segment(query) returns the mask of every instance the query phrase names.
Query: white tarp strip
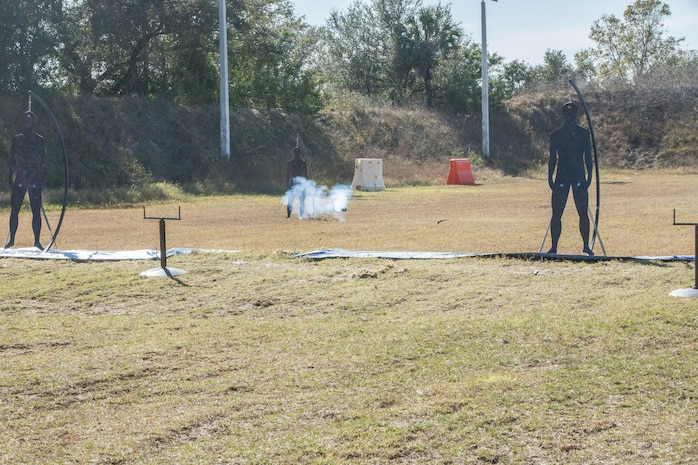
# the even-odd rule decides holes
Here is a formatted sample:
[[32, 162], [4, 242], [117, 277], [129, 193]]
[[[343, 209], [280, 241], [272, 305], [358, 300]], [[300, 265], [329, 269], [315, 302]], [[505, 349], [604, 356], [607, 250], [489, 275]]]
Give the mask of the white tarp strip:
[[[421, 252], [387, 251], [352, 251], [343, 249], [331, 248], [304, 253], [294, 254], [296, 258], [320, 259], [343, 258], [373, 258], [396, 259], [445, 259], [487, 257], [504, 257], [509, 258], [586, 261], [630, 260], [635, 261], [677, 261], [688, 262], [695, 261], [695, 256], [689, 255], [622, 257], [606, 256], [560, 255], [542, 253], [477, 253], [455, 252]], [[47, 259], [82, 261], [154, 260], [159, 260], [160, 255], [158, 250], [109, 251], [85, 250], [56, 250], [40, 251], [36, 248], [0, 249], [0, 258]], [[212, 253], [239, 253], [235, 250], [202, 250], [187, 248], [172, 248], [167, 251], [167, 257], [188, 254], [195, 252]]]
[[471, 253], [430, 252], [410, 252], [388, 251], [350, 251], [342, 249], [324, 249], [295, 255], [295, 257], [302, 258], [320, 259], [333, 258], [377, 258], [400, 259], [445, 259], [471, 257], [475, 257], [479, 254]]
[[617, 257], [609, 256], [565, 255], [541, 253], [470, 253], [448, 252], [409, 252], [387, 251], [352, 251], [341, 249], [324, 249], [293, 255], [298, 258], [319, 259], [342, 258], [374, 258], [397, 259], [447, 259], [481, 257], [499, 257], [529, 259], [563, 260], [574, 261], [599, 261], [620, 260], [643, 261], [694, 261], [696, 257], [689, 255], [656, 256]]
[[[79, 261], [107, 261], [130, 260], [159, 260], [161, 253], [157, 250], [108, 251], [84, 250], [52, 250], [42, 251], [33, 247], [28, 248], [6, 249], [0, 249], [0, 258], [50, 259], [57, 259]], [[167, 251], [167, 257], [178, 255], [192, 253], [194, 249], [184, 248], [174, 248]]]

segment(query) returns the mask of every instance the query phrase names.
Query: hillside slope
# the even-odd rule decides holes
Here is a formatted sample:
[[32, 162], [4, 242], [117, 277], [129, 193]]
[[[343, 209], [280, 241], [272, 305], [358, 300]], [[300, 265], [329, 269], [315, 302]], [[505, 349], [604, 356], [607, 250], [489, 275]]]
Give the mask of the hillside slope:
[[[470, 157], [480, 164], [511, 174], [519, 174], [546, 161], [548, 136], [559, 124], [559, 109], [569, 95], [528, 95], [507, 101], [505, 110], [491, 113], [491, 159], [483, 160], [478, 154], [481, 144], [480, 115], [453, 117], [422, 109], [401, 109], [352, 105], [330, 106], [313, 120], [279, 112], [234, 108], [231, 114], [231, 138], [232, 160], [229, 164], [220, 160], [219, 120], [217, 107], [186, 107], [138, 98], [116, 99], [46, 97], [60, 124], [69, 154], [71, 186], [75, 188], [112, 188], [164, 181], [190, 186], [201, 192], [244, 190], [269, 193], [283, 190], [285, 164], [297, 142], [303, 148], [310, 167], [311, 177], [323, 183], [351, 182], [354, 158], [383, 158], [385, 180], [397, 184], [414, 184], [440, 182], [446, 177], [449, 158]], [[681, 167], [691, 170], [698, 169], [698, 109], [698, 89], [657, 91], [585, 92], [594, 123], [602, 167], [643, 169], [657, 167]], [[27, 105], [17, 98], [5, 97], [0, 112], [0, 170], [6, 173], [11, 135], [18, 130], [18, 117]], [[46, 137], [50, 152], [49, 183], [61, 183], [58, 155], [59, 147], [56, 132], [46, 116], [39, 113], [41, 124], [38, 130]]]

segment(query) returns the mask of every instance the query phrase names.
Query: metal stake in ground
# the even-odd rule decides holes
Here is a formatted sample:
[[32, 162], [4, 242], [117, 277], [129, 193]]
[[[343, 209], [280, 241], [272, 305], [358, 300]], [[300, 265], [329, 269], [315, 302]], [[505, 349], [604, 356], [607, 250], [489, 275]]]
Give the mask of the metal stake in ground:
[[166, 220], [181, 220], [181, 207], [178, 208], [178, 217], [172, 217], [148, 216], [147, 217], [145, 207], [143, 207], [143, 219], [155, 219], [159, 221], [160, 243], [160, 261], [161, 267], [149, 270], [145, 272], [141, 273], [141, 275], [149, 277], [161, 277], [165, 276], [172, 277], [181, 275], [186, 273], [186, 271], [175, 268], [168, 268], [167, 265], [166, 229], [165, 225]]
[[676, 222], [676, 212], [674, 208], [673, 215], [673, 225], [689, 225], [695, 227], [695, 246], [694, 259], [695, 279], [693, 288], [682, 289], [678, 289], [669, 294], [673, 296], [698, 298], [698, 264], [696, 261], [696, 257], [698, 254], [698, 222]]

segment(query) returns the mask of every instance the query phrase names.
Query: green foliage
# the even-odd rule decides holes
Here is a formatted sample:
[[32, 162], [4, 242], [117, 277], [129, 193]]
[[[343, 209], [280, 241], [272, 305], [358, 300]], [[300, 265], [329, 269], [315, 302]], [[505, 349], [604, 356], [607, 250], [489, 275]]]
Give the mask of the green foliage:
[[624, 84], [641, 82], [647, 74], [658, 68], [679, 60], [679, 45], [681, 40], [665, 36], [664, 21], [671, 13], [669, 5], [658, 0], [637, 0], [627, 7], [621, 20], [613, 15], [605, 16], [593, 23], [589, 37], [596, 43], [596, 47], [580, 55], [580, 63], [590, 59], [596, 64], [598, 77], [603, 81]]
[[[120, 189], [143, 188], [157, 182], [167, 182], [193, 193], [206, 193], [243, 191], [276, 192], [284, 190], [283, 171], [298, 139], [310, 164], [311, 177], [322, 183], [351, 182], [354, 158], [379, 157], [404, 168], [398, 182], [420, 179], [439, 179], [430, 175], [432, 166], [449, 158], [476, 157], [481, 144], [480, 99], [457, 100], [469, 95], [467, 89], [448, 98], [449, 94], [437, 94], [437, 105], [450, 104], [455, 115], [436, 110], [374, 106], [355, 101], [333, 102], [315, 118], [283, 113], [279, 110], [261, 111], [237, 108], [231, 112], [231, 133], [232, 163], [220, 160], [219, 118], [217, 105], [185, 106], [144, 98], [112, 99], [91, 97], [67, 98], [43, 95], [58, 117], [68, 150], [70, 185], [76, 190], [93, 189], [116, 192]], [[602, 166], [638, 168], [669, 167], [697, 168], [698, 158], [694, 135], [696, 123], [693, 104], [698, 96], [696, 88], [608, 91], [587, 86], [583, 89], [594, 121]], [[491, 111], [491, 157], [480, 162], [514, 176], [535, 168], [546, 160], [549, 134], [559, 125], [559, 107], [570, 97], [567, 87], [539, 94], [519, 93]], [[10, 137], [18, 128], [17, 119], [27, 102], [7, 95], [0, 111], [0, 131], [8, 136], [0, 138], [0, 172], [6, 172]], [[49, 154], [48, 188], [63, 187], [61, 154], [55, 132], [46, 115], [40, 113], [38, 130], [46, 137]], [[442, 68], [435, 81], [437, 88], [447, 68]], [[471, 72], [477, 73], [475, 60]]]
[[327, 52], [326, 58], [323, 63], [325, 74], [333, 76], [333, 84], [340, 89], [371, 97], [381, 96], [386, 93], [388, 88], [386, 72], [390, 61], [390, 56], [384, 49], [383, 45], [388, 41], [387, 32], [381, 29], [380, 19], [372, 7], [357, 1], [351, 5], [344, 13], [333, 11], [329, 19], [325, 34], [325, 45]]
[[536, 80], [532, 77], [533, 72], [529, 66], [525, 63], [517, 60], [515, 60], [504, 65], [504, 70], [500, 80], [505, 95], [509, 98], [529, 87]]
[[[246, 253], [200, 253], [176, 257], [168, 263], [190, 272], [178, 279], [142, 278], [137, 273], [156, 266], [156, 262], [66, 263], [41, 260], [3, 259], [1, 299], [0, 390], [4, 395], [0, 429], [6, 442], [0, 453], [5, 463], [93, 463], [166, 464], [254, 463], [342, 465], [364, 463], [563, 463], [569, 465], [596, 463], [692, 463], [696, 453], [696, 399], [695, 303], [666, 295], [688, 271], [683, 264], [643, 265], [629, 263], [585, 264], [489, 259], [387, 261], [365, 259], [313, 262], [257, 250]], [[337, 236], [336, 229], [313, 223], [326, 240]], [[419, 206], [402, 204], [398, 210], [414, 210]], [[497, 223], [497, 213], [484, 217]], [[220, 217], [206, 220], [219, 225]]]
[[481, 74], [481, 47], [477, 44], [471, 43], [454, 51], [450, 58], [439, 66], [434, 73], [434, 85], [436, 89], [436, 106], [452, 113], [459, 114], [476, 113], [481, 104], [481, 88], [480, 84]]
[[50, 58], [54, 40], [54, 31], [51, 25], [52, 21], [60, 11], [60, 3], [52, 0], [1, 0], [0, 5], [0, 68], [0, 89], [6, 89], [18, 93], [26, 91], [51, 72]]
[[420, 77], [424, 85], [426, 106], [431, 109], [434, 105], [435, 93], [433, 82], [434, 72], [440, 62], [445, 60], [459, 47], [461, 32], [452, 19], [449, 7], [438, 6], [419, 9], [416, 17], [409, 19], [407, 31], [409, 35], [408, 55], [412, 58], [412, 66]]
[[[93, 0], [0, 2], [0, 56], [6, 65], [0, 71], [0, 84], [4, 90], [0, 122], [6, 135], [0, 142], [0, 173], [16, 117], [24, 107], [25, 90], [41, 85], [63, 127], [71, 157], [71, 184], [78, 188], [135, 188], [166, 181], [199, 192], [244, 190], [271, 191], [279, 189], [280, 169], [298, 137], [307, 141], [309, 156], [320, 162], [315, 174], [331, 180], [342, 177], [355, 157], [406, 155], [406, 144], [394, 142], [399, 136], [419, 147], [407, 158], [428, 164], [439, 156], [475, 156], [480, 147], [481, 49], [454, 23], [447, 6], [422, 7], [418, 0], [358, 0], [343, 11], [333, 12], [324, 28], [312, 28], [296, 17], [289, 0], [247, 0], [228, 4], [233, 163], [219, 161], [218, 118], [218, 14], [215, 3], [207, 0], [118, 0], [105, 4]], [[569, 95], [567, 79], [577, 77], [590, 91], [611, 89], [623, 79], [610, 77], [615, 65], [634, 80], [633, 99], [650, 99], [639, 105], [646, 119], [622, 121], [611, 103], [618, 95], [601, 93], [594, 113], [613, 118], [600, 128], [609, 166], [692, 166], [696, 155], [689, 136], [692, 120], [665, 115], [667, 105], [661, 96], [663, 110], [649, 108], [658, 98], [646, 96], [672, 89], [691, 99], [698, 81], [698, 52], [679, 49], [680, 40], [664, 37], [662, 22], [669, 13], [668, 7], [655, 0], [638, 0], [626, 10], [623, 20], [605, 16], [591, 28], [599, 41], [598, 47], [578, 53], [573, 66], [561, 50], [547, 50], [542, 65], [532, 66], [491, 54], [488, 58], [492, 156], [486, 163], [514, 175], [537, 165], [545, 155], [545, 139], [556, 123], [556, 101]], [[441, 126], [433, 132], [408, 118], [390, 120], [425, 135], [421, 141], [387, 126], [374, 106], [390, 104], [417, 111], [418, 115]], [[55, 165], [49, 177], [49, 188], [63, 183]], [[434, 144], [434, 133], [448, 134], [445, 145]], [[439, 154], [428, 154], [423, 145], [437, 147]], [[47, 124], [41, 131], [50, 135], [54, 130]], [[602, 54], [605, 45], [617, 55]]]
[[320, 89], [323, 80], [316, 70], [309, 68], [305, 62], [306, 56], [315, 48], [314, 33], [307, 26], [293, 16], [292, 4], [285, 0], [252, 0], [245, 3], [245, 10], [241, 11], [232, 10], [232, 26], [229, 50], [229, 61], [231, 76], [230, 100], [236, 105], [257, 108], [282, 108], [287, 111], [309, 114], [317, 113], [322, 104]]
[[188, 2], [167, 2], [163, 0], [122, 0], [107, 3], [85, 0], [71, 3], [65, 7], [55, 23], [60, 43], [55, 52], [55, 58], [61, 65], [55, 78], [50, 81], [53, 86], [71, 88], [83, 95], [142, 95], [147, 96], [160, 93], [162, 81], [164, 55], [167, 43], [174, 31], [186, 29], [184, 18], [197, 13], [186, 8]]
[[[211, 104], [218, 100], [218, 11], [215, 3], [204, 0], [118, 0], [105, 3], [93, 0], [58, 2], [46, 0], [41, 2], [2, 2], [0, 20], [0, 59], [10, 65], [0, 70], [0, 86], [18, 95], [38, 85], [72, 95], [162, 98], [184, 104]], [[251, 0], [229, 6], [231, 96], [235, 104], [265, 108], [283, 108], [289, 111], [313, 114], [323, 105], [320, 93], [322, 79], [317, 70], [306, 65], [305, 58], [314, 44], [306, 35], [308, 27], [294, 16], [292, 5], [288, 0]]]
[[[463, 114], [475, 109], [480, 98], [479, 49], [452, 19], [449, 5], [423, 7], [420, 0], [357, 0], [344, 11], [333, 11], [324, 28], [314, 29], [295, 16], [291, 0], [242, 0], [228, 4], [230, 94], [233, 105], [266, 109], [280, 108], [287, 112], [316, 115], [330, 98], [354, 93], [374, 103], [417, 104]], [[137, 96], [189, 105], [214, 104], [218, 101], [218, 11], [215, 3], [207, 0], [117, 0], [106, 3], [95, 0], [78, 0], [69, 2], [20, 0], [0, 3], [0, 61], [6, 65], [0, 70], [0, 88], [18, 96], [38, 86], [68, 95], [122, 97]], [[663, 22], [671, 13], [668, 5], [658, 0], [637, 0], [626, 8], [622, 19], [606, 15], [592, 24], [590, 36], [597, 46], [577, 53], [573, 66], [560, 50], [547, 50], [543, 64], [532, 67], [517, 61], [507, 63], [495, 55], [490, 56], [490, 103], [495, 109], [518, 92], [558, 89], [571, 76], [610, 88], [613, 84], [653, 85], [661, 81], [682, 82], [698, 76], [697, 52], [680, 49], [682, 39], [667, 37]]]
[[211, 25], [216, 24], [217, 16], [212, 2], [200, 1], [191, 3], [189, 12], [181, 17], [177, 28], [162, 38], [162, 51], [158, 68], [163, 70], [155, 84], [159, 94], [179, 103], [188, 104], [204, 104], [216, 102], [219, 94], [219, 58], [217, 37], [211, 30]]
[[462, 45], [462, 30], [454, 23], [448, 6], [419, 7], [420, 3], [413, 0], [374, 0], [370, 5], [359, 0], [350, 6], [345, 13], [334, 11], [328, 22], [325, 39], [328, 55], [323, 64], [326, 74], [334, 76], [335, 86], [342, 90], [356, 92], [369, 98], [378, 100], [388, 98], [394, 103], [400, 104], [416, 100], [416, 95], [421, 95], [426, 106], [430, 108], [436, 106], [437, 96], [436, 75], [440, 66], [448, 66], [449, 60]]
[[533, 75], [533, 79], [549, 83], [556, 82], [566, 84], [567, 80], [574, 77], [574, 68], [567, 60], [567, 58], [563, 52], [559, 50], [552, 50], [548, 49], [545, 53], [544, 58], [544, 63], [536, 67], [532, 70]]

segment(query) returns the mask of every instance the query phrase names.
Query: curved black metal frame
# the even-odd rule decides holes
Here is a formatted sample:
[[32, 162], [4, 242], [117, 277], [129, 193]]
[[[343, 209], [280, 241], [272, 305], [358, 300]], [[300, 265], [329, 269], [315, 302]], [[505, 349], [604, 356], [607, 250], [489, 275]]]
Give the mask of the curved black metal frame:
[[49, 116], [59, 137], [63, 155], [64, 173], [64, 191], [62, 208], [60, 216], [50, 241], [44, 250], [49, 250], [54, 244], [61, 227], [65, 214], [67, 202], [68, 188], [68, 175], [67, 154], [64, 140], [62, 132], [55, 116], [43, 99], [33, 91], [29, 91], [30, 97], [38, 102]]
[[575, 91], [582, 105], [587, 121], [590, 133], [594, 158], [596, 185], [596, 204], [594, 218], [593, 217], [594, 225], [594, 231], [590, 245], [590, 249], [593, 250], [598, 233], [599, 218], [600, 210], [600, 185], [599, 170], [598, 155], [594, 131], [589, 111], [580, 89], [576, 84], [573, 79], [569, 79], [569, 83]]

